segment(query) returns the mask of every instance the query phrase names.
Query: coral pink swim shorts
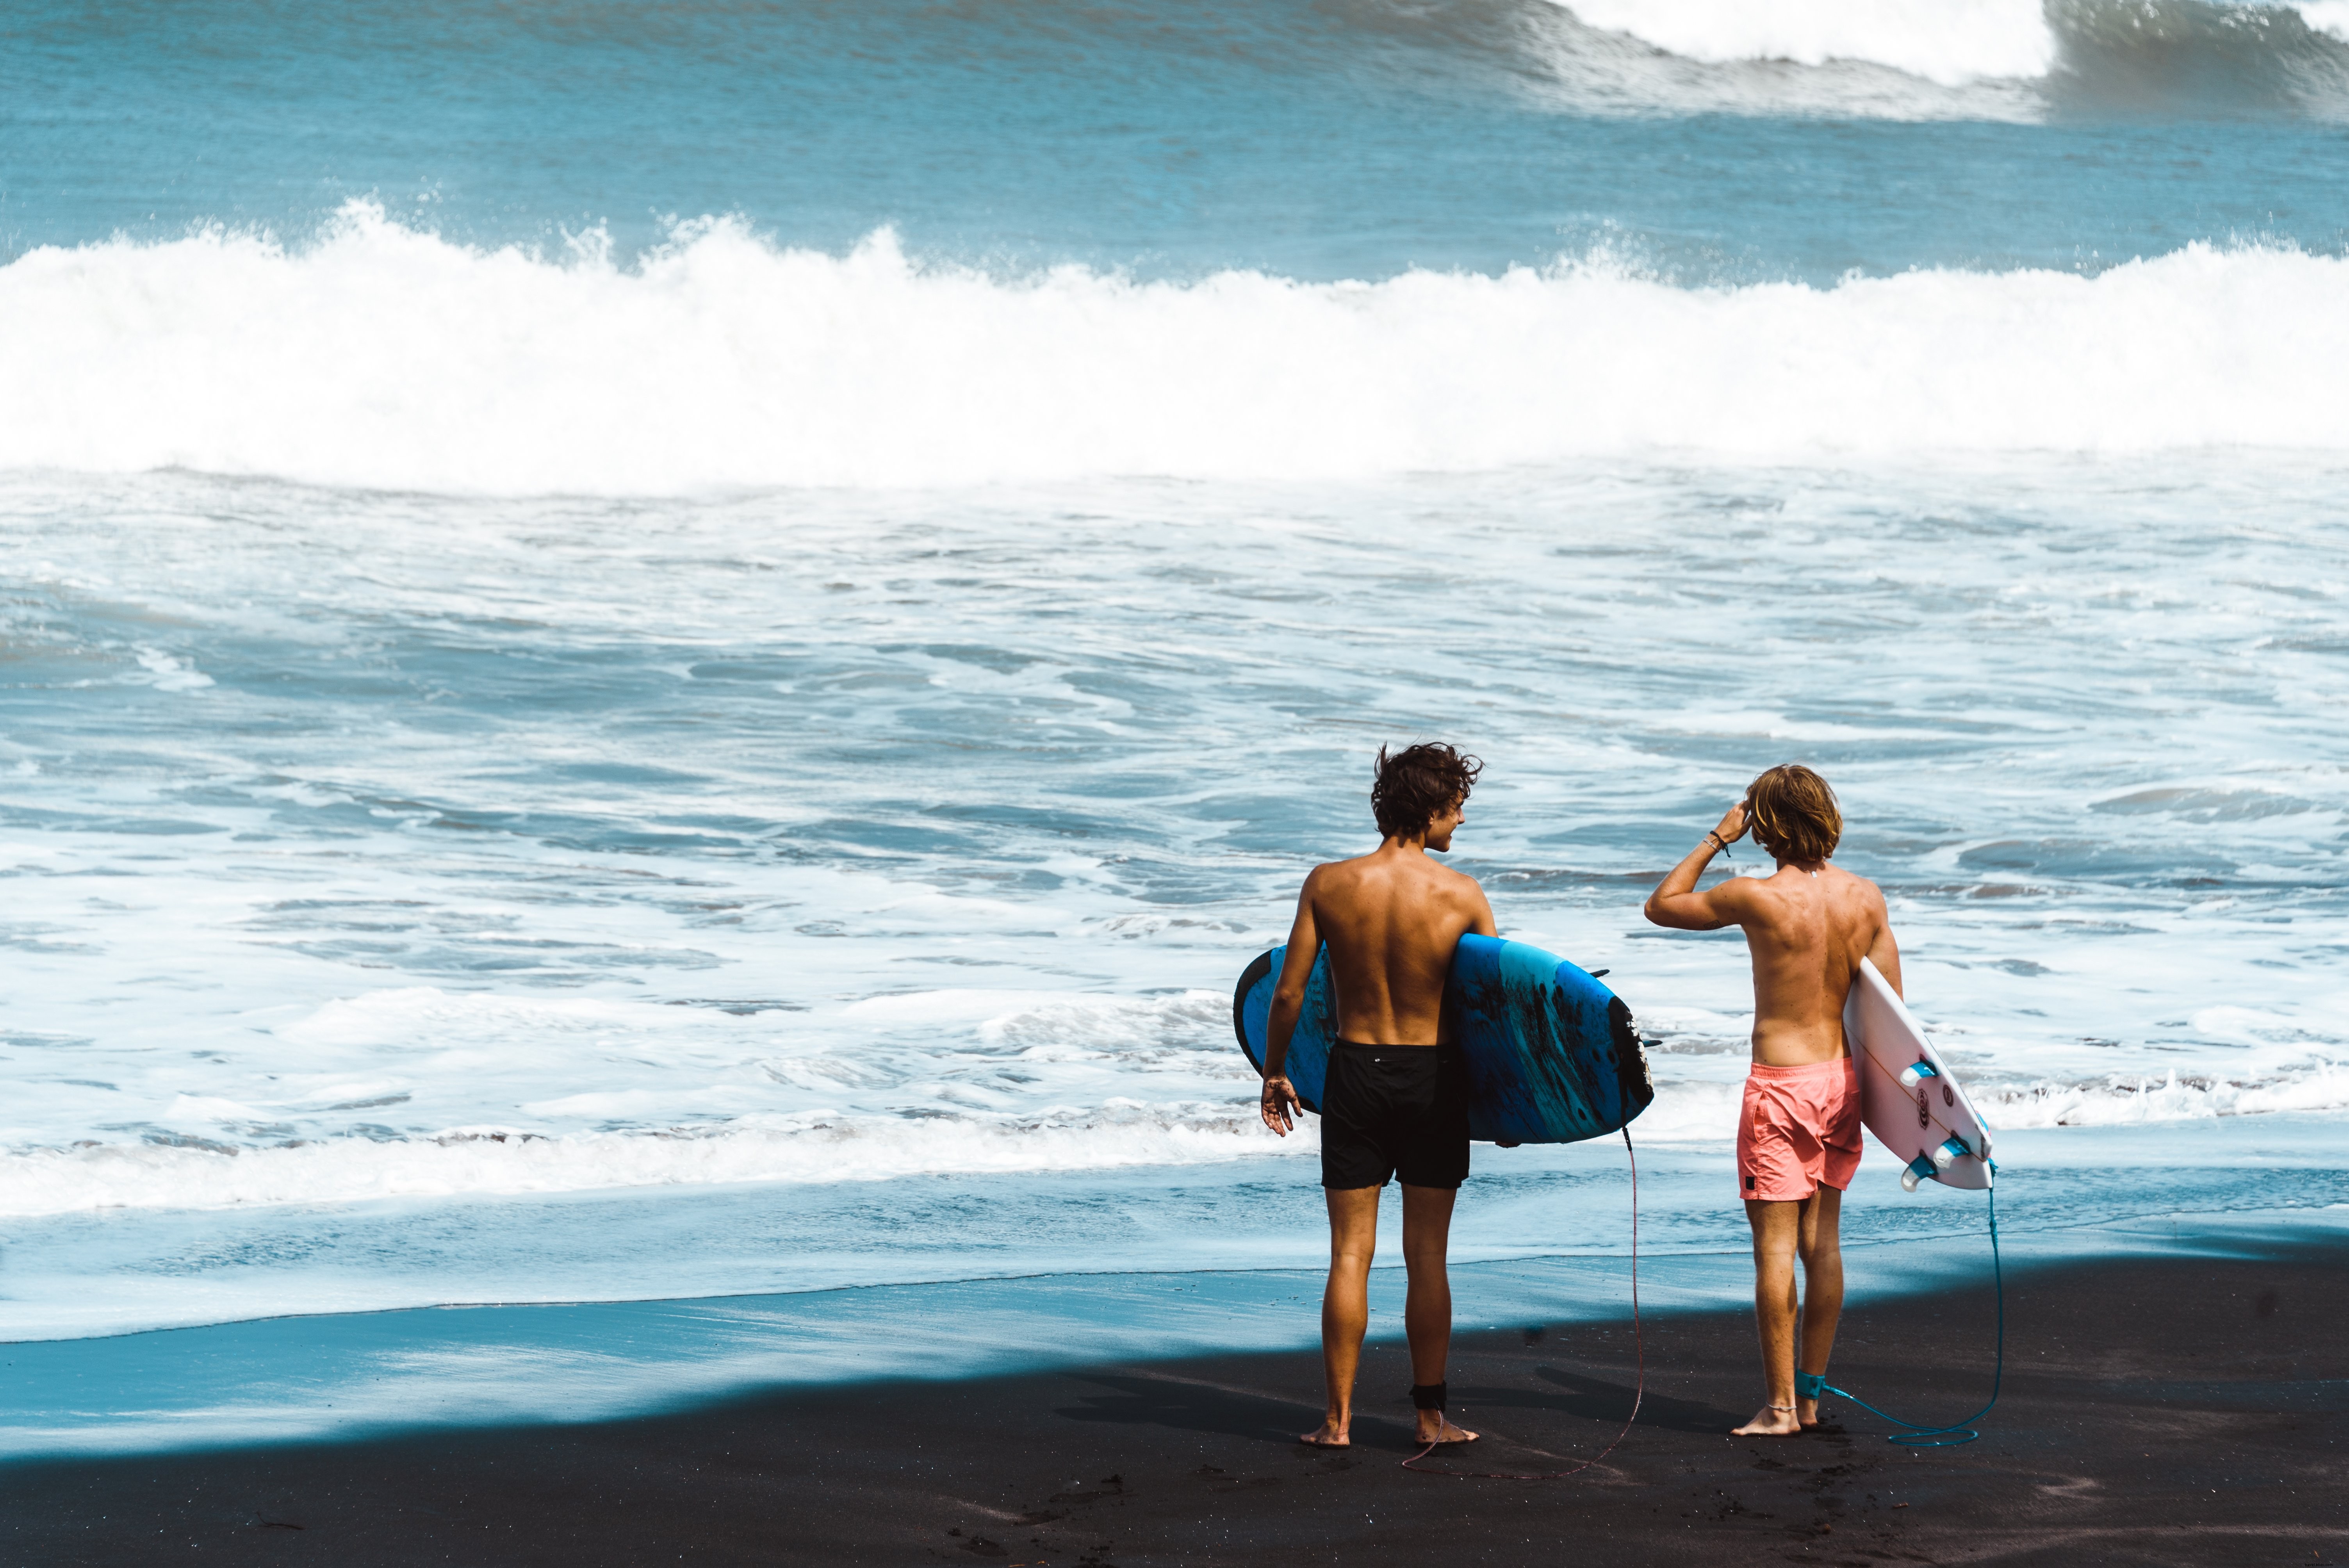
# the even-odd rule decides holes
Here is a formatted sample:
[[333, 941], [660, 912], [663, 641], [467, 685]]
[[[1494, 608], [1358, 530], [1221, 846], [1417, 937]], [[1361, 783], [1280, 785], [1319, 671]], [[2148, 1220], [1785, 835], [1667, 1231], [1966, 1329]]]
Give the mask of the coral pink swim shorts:
[[1848, 1185], [1861, 1157], [1860, 1089], [1856, 1062], [1847, 1057], [1797, 1066], [1754, 1065], [1745, 1084], [1737, 1140], [1737, 1160], [1742, 1198], [1774, 1202], [1806, 1200], [1823, 1184], [1841, 1190]]

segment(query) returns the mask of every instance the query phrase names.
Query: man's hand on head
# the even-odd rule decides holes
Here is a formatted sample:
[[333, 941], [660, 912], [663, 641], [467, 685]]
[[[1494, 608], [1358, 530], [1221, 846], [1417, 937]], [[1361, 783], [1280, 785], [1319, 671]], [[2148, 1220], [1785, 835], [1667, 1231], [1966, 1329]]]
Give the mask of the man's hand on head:
[[1285, 1137], [1294, 1127], [1296, 1115], [1302, 1110], [1301, 1102], [1288, 1078], [1283, 1075], [1264, 1079], [1260, 1101], [1260, 1114], [1266, 1125], [1278, 1134]]
[[1707, 833], [1661, 882], [1645, 903], [1643, 913], [1651, 923], [1672, 929], [1712, 930], [1740, 923], [1744, 881], [1733, 877], [1708, 891], [1699, 891], [1698, 884], [1712, 857], [1745, 834], [1751, 823], [1746, 801], [1741, 799], [1725, 812], [1717, 827]]

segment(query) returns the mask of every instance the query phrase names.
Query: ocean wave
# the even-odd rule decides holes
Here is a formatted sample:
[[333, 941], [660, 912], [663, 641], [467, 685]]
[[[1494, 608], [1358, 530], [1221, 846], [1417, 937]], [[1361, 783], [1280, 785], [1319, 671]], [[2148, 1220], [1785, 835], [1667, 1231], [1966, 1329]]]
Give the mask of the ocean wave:
[[[1992, 1132], [2027, 1129], [2130, 1126], [2291, 1112], [2349, 1111], [2349, 1070], [2325, 1057], [2292, 1063], [2271, 1073], [2248, 1073], [2214, 1066], [2154, 1074], [2118, 1073], [2073, 1080], [2022, 1079], [2006, 1073], [1969, 1082], [1968, 1095]], [[1697, 1143], [1727, 1140], [1733, 1127], [1742, 1086], [1727, 1082], [1687, 1082], [1659, 1086], [1658, 1099], [1635, 1125], [1634, 1133], [1646, 1142]]]
[[620, 1188], [763, 1182], [825, 1183], [922, 1175], [965, 1175], [1195, 1165], [1269, 1154], [1319, 1150], [1313, 1134], [1279, 1140], [1260, 1124], [1251, 1101], [1150, 1103], [1115, 1098], [1096, 1108], [1022, 1118], [938, 1113], [916, 1117], [759, 1115], [712, 1126], [544, 1135], [494, 1126], [453, 1129], [428, 1138], [332, 1138], [280, 1147], [243, 1147], [198, 1140], [24, 1150], [0, 1157], [0, 1214], [25, 1217], [117, 1208], [222, 1208], [460, 1195], [574, 1192]]
[[2118, 1126], [2292, 1111], [2334, 1111], [2349, 1109], [2349, 1075], [2329, 1060], [2316, 1060], [2271, 1078], [2243, 1078], [2223, 1072], [2171, 1070], [2162, 1075], [2114, 1075], [2087, 1082], [2004, 1085], [1970, 1093], [1982, 1117], [1995, 1129]]
[[1945, 86], [1961, 86], [1988, 78], [2026, 78], [2043, 76], [2054, 67], [2058, 55], [2057, 35], [2042, 0], [1560, 0], [1565, 9], [1591, 27], [1630, 36], [1682, 58], [1713, 64], [1750, 61], [1819, 66], [1840, 61], [1883, 66]]
[[310, 248], [232, 233], [32, 251], [0, 271], [0, 467], [115, 472], [175, 468], [353, 487], [467, 492], [651, 494], [792, 486], [904, 487], [1143, 475], [1227, 480], [1325, 480], [1674, 451], [1794, 459], [1947, 451], [2127, 452], [2237, 445], [2338, 450], [2349, 442], [2334, 412], [2349, 397], [2349, 262], [2279, 248], [2196, 246], [2099, 273], [1930, 271], [1813, 286], [1677, 287], [1599, 258], [1495, 276], [1414, 271], [1383, 282], [1318, 284], [1237, 271], [1188, 283], [1143, 283], [1073, 266], [1014, 279], [910, 259], [885, 231], [843, 256], [773, 246], [730, 220], [695, 222], [635, 266], [619, 266], [592, 237], [563, 257], [456, 245], [356, 203]]
[[2059, 32], [2061, 57], [2050, 88], [2058, 108], [2155, 113], [2167, 111], [2271, 112], [2334, 119], [2349, 116], [2349, 5], [2334, 0], [2299, 5], [2209, 4], [2198, 0], [2056, 0], [2048, 11]]
[[2349, 114], [2349, 0], [2303, 0], [2299, 5], [2196, 0], [1553, 0], [1554, 15], [1529, 14], [1526, 46], [1577, 107], [1639, 112], [1730, 112], [1921, 119], [2034, 119], [2077, 111], [2175, 113], [2263, 111], [2332, 119]]
[[[1259, 1124], [1251, 1099], [1148, 1102], [1117, 1096], [1092, 1108], [1060, 1107], [1040, 1114], [999, 1115], [940, 1109], [919, 1115], [759, 1114], [709, 1125], [544, 1134], [494, 1124], [452, 1129], [427, 1137], [339, 1137], [256, 1148], [192, 1137], [18, 1150], [0, 1156], [0, 1215], [28, 1217], [111, 1209], [201, 1209], [744, 1183], [830, 1183], [907, 1178], [1201, 1166], [1270, 1157], [1311, 1158], [1319, 1153], [1318, 1120], [1309, 1116], [1288, 1140], [1277, 1139]], [[1992, 1130], [2146, 1124], [2279, 1112], [2349, 1110], [2349, 1072], [2327, 1058], [2312, 1058], [2261, 1078], [2216, 1069], [2103, 1077], [2073, 1082], [2009, 1080], [1975, 1085], [1971, 1096]], [[1656, 1100], [1632, 1129], [1640, 1143], [1728, 1146], [1741, 1088], [1733, 1080], [1661, 1081]], [[215, 1108], [194, 1102], [174, 1109], [195, 1117]]]

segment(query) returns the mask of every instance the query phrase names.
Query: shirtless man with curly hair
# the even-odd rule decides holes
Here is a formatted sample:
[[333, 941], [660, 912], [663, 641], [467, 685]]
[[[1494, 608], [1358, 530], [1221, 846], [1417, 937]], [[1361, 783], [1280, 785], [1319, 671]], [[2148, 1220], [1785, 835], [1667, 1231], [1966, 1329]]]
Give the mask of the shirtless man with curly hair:
[[1496, 934], [1493, 913], [1477, 882], [1429, 859], [1448, 851], [1482, 764], [1445, 745], [1423, 743], [1381, 758], [1371, 799], [1382, 841], [1370, 854], [1318, 867], [1306, 878], [1271, 1006], [1260, 1109], [1265, 1123], [1285, 1137], [1302, 1106], [1282, 1069], [1318, 951], [1328, 947], [1340, 1036], [1331, 1050], [1322, 1100], [1322, 1177], [1331, 1232], [1331, 1259], [1321, 1316], [1328, 1408], [1323, 1425], [1299, 1440], [1319, 1448], [1349, 1446], [1352, 1392], [1368, 1318], [1367, 1287], [1381, 1191], [1391, 1177], [1402, 1183], [1402, 1243], [1408, 1275], [1406, 1315], [1419, 1442], [1472, 1442], [1476, 1436], [1446, 1419], [1444, 1380], [1452, 1317], [1446, 1264], [1450, 1215], [1470, 1166], [1465, 1068], [1444, 1026], [1443, 998], [1454, 948], [1464, 934]]

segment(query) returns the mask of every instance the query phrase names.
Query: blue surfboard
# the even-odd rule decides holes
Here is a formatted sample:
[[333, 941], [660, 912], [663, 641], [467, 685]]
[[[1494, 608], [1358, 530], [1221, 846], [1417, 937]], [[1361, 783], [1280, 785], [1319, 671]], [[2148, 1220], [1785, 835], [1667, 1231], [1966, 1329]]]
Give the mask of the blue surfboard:
[[[1526, 944], [1470, 934], [1462, 938], [1454, 953], [1444, 999], [1450, 1035], [1464, 1056], [1470, 1079], [1470, 1137], [1502, 1143], [1572, 1142], [1612, 1132], [1634, 1119], [1654, 1099], [1651, 1075], [1629, 1009], [1611, 991], [1575, 965]], [[1327, 949], [1317, 956], [1286, 1063], [1287, 1072], [1306, 1109], [1318, 1113], [1338, 1020]], [[1277, 946], [1247, 965], [1234, 994], [1234, 1025], [1242, 1048], [1261, 1073], [1271, 999], [1287, 949]]]

